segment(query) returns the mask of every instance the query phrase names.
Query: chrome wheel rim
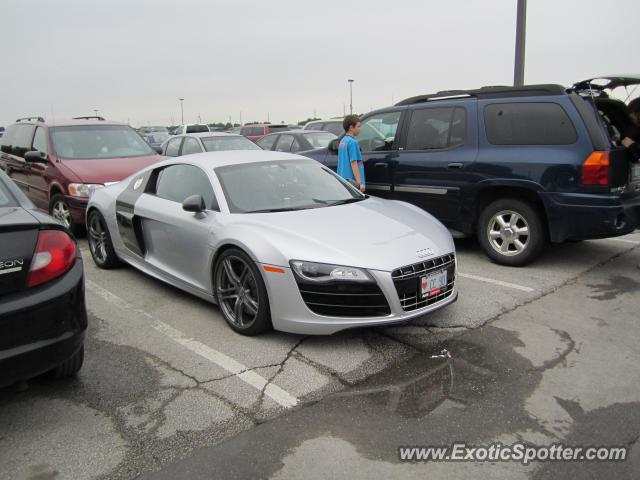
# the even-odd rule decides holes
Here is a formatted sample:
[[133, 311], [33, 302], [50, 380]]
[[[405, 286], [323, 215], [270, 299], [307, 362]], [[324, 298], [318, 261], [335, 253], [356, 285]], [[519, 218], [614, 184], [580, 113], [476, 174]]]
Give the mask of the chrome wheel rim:
[[513, 256], [521, 254], [528, 247], [530, 238], [529, 225], [525, 218], [520, 214], [514, 211], [508, 210], [504, 210], [495, 214], [489, 221], [487, 231], [487, 237], [490, 244], [493, 249], [500, 254], [506, 256]]
[[97, 215], [93, 215], [89, 223], [89, 243], [91, 251], [95, 259], [100, 263], [106, 262], [107, 258], [107, 246], [108, 238], [106, 228], [101, 218]]
[[53, 204], [51, 215], [55, 218], [62, 222], [67, 228], [71, 228], [71, 215], [69, 210], [66, 204], [62, 201], [58, 201]]
[[224, 258], [218, 270], [216, 282], [216, 289], [219, 305], [228, 321], [237, 327], [243, 329], [251, 327], [257, 319], [259, 308], [257, 282], [251, 269], [242, 258], [235, 256], [229, 256]]

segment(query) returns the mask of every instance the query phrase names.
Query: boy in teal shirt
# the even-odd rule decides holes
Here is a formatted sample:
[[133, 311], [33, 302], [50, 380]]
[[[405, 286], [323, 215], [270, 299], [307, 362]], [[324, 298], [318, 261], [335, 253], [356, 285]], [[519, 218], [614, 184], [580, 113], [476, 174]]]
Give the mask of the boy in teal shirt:
[[349, 115], [344, 118], [343, 125], [345, 133], [339, 144], [338, 155], [337, 174], [348, 180], [353, 180], [357, 185], [361, 192], [365, 192], [365, 179], [363, 162], [359, 146], [355, 138], [360, 133], [361, 125], [359, 118], [354, 115]]

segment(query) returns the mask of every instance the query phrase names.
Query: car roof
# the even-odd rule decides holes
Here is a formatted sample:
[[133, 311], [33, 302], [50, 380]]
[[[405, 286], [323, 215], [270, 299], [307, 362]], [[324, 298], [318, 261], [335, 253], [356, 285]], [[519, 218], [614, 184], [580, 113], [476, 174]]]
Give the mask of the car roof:
[[68, 126], [100, 125], [117, 125], [128, 126], [128, 124], [123, 122], [118, 122], [107, 120], [97, 120], [93, 119], [89, 120], [81, 119], [57, 119], [52, 121], [48, 121], [41, 119], [42, 121], [38, 120], [34, 121], [17, 121], [14, 125], [24, 124], [39, 125], [51, 127]]
[[313, 120], [306, 123], [305, 126], [310, 124], [319, 123], [342, 123], [343, 121], [343, 119], [328, 119], [326, 120]]
[[539, 85], [526, 85], [521, 87], [505, 86], [488, 86], [477, 89], [465, 90], [456, 90], [440, 91], [436, 93], [416, 96], [407, 98], [395, 104], [395, 106], [406, 106], [430, 101], [469, 97], [482, 98], [502, 98], [532, 96], [559, 95], [564, 94], [568, 91], [564, 86], [555, 84], [541, 84]]
[[194, 137], [198, 138], [209, 137], [240, 137], [245, 138], [244, 136], [237, 134], [230, 133], [224, 132], [199, 132], [195, 133], [191, 133], [181, 134], [177, 137]]
[[279, 132], [273, 132], [263, 136], [262, 138], [264, 138], [270, 136], [287, 134], [292, 135], [305, 135], [311, 133], [315, 133], [330, 134], [332, 133], [327, 131], [321, 130], [311, 130], [298, 129], [294, 130], [291, 130]]
[[295, 160], [305, 160], [318, 163], [316, 161], [304, 156], [282, 152], [262, 150], [238, 150], [236, 151], [229, 151], [207, 152], [182, 156], [169, 159], [154, 165], [150, 168], [156, 168], [160, 165], [182, 163], [195, 165], [205, 169], [211, 166], [215, 167], [249, 163], [261, 162]]

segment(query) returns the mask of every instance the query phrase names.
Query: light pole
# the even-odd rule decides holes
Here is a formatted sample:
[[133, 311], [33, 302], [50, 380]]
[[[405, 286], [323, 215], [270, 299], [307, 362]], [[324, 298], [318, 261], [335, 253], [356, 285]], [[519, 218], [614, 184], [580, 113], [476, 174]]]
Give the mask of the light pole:
[[184, 117], [183, 106], [184, 98], [179, 98], [181, 109], [181, 125], [184, 125]]
[[348, 79], [349, 84], [350, 88], [350, 113], [352, 116], [353, 112], [352, 95], [352, 88], [354, 80], [352, 79]]
[[98, 109], [94, 109], [95, 116], [97, 117], [98, 116], [98, 112], [99, 110]]
[[526, 0], [518, 0], [517, 7], [517, 16], [516, 37], [514, 71], [514, 86], [519, 87], [524, 85], [525, 50], [526, 28]]

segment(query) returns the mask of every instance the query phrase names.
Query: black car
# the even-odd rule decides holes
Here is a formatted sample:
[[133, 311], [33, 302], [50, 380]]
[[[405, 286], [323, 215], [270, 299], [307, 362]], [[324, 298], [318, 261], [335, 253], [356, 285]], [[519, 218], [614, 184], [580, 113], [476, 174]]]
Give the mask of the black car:
[[74, 375], [82, 366], [84, 355], [84, 341], [87, 324], [85, 301], [83, 264], [79, 249], [73, 236], [54, 218], [38, 211], [26, 197], [4, 173], [0, 170], [0, 386], [4, 386], [49, 372], [55, 379]]
[[263, 137], [256, 142], [258, 146], [265, 150], [272, 150], [284, 152], [296, 153], [321, 148], [327, 147], [331, 141], [338, 137], [330, 132], [322, 131], [300, 130], [294, 130], [281, 133], [272, 133]]
[[[640, 164], [623, 145], [620, 133], [627, 130], [631, 123], [627, 104], [608, 95], [604, 90], [640, 84], [640, 76], [610, 77], [601, 88], [591, 79], [568, 88], [558, 85], [532, 85], [521, 87], [485, 87], [475, 90], [446, 91], [409, 98], [389, 107], [371, 112], [361, 118], [361, 132], [356, 139], [362, 152], [367, 193], [414, 204], [432, 214], [448, 227], [456, 237], [476, 235], [487, 255], [497, 263], [520, 267], [534, 260], [548, 243], [611, 237], [629, 233], [640, 227]], [[309, 156], [336, 170], [338, 141], [333, 141], [328, 148], [305, 152]]]

